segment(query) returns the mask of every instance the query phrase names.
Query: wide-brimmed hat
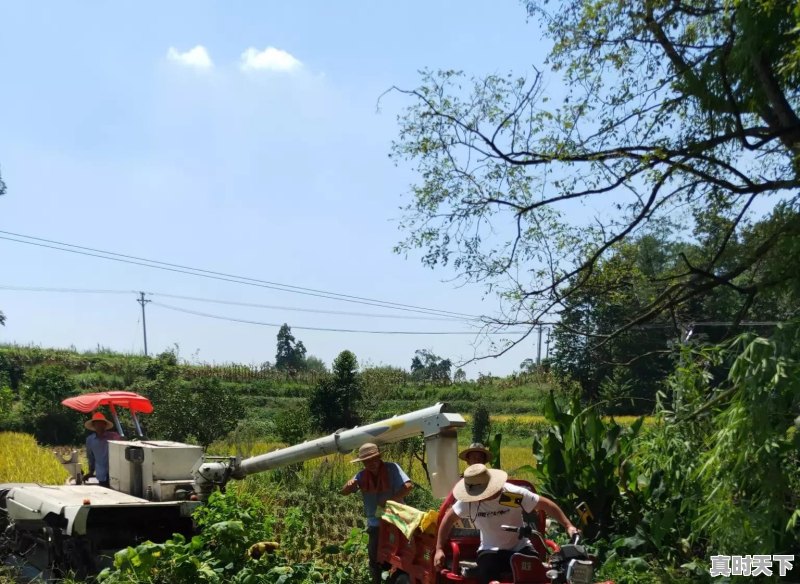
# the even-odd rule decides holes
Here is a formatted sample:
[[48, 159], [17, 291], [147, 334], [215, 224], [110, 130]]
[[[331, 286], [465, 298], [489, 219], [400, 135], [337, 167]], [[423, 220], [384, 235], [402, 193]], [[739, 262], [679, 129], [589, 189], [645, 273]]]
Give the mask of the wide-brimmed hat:
[[491, 457], [491, 453], [489, 449], [481, 443], [476, 442], [471, 444], [468, 448], [459, 453], [458, 457], [466, 462], [467, 458], [467, 455], [472, 452], [480, 452], [486, 454], [487, 460]]
[[105, 417], [100, 411], [95, 411], [91, 419], [86, 421], [84, 424], [85, 428], [89, 430], [94, 431], [95, 429], [93, 423], [99, 421], [104, 422], [106, 431], [113, 428], [113, 423], [107, 419]]
[[490, 469], [482, 464], [476, 464], [470, 466], [465, 470], [463, 478], [457, 483], [453, 489], [453, 494], [456, 499], [462, 502], [474, 502], [490, 498], [499, 493], [502, 489], [508, 477], [507, 472], [497, 469]]
[[376, 444], [372, 443], [366, 443], [361, 445], [358, 451], [358, 457], [350, 462], [352, 463], [361, 462], [373, 458], [380, 456], [380, 452], [379, 448]]

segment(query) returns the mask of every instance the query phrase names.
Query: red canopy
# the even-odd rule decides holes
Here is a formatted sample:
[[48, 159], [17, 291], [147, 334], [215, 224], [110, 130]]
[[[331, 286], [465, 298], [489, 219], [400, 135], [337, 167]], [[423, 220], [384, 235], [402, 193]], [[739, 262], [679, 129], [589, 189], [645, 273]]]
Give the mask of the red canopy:
[[110, 391], [93, 393], [89, 393], [65, 399], [61, 403], [66, 406], [83, 413], [89, 413], [95, 410], [102, 405], [111, 405], [129, 408], [133, 412], [138, 412], [147, 414], [152, 413], [153, 407], [149, 399], [137, 393], [126, 391], [116, 391]]

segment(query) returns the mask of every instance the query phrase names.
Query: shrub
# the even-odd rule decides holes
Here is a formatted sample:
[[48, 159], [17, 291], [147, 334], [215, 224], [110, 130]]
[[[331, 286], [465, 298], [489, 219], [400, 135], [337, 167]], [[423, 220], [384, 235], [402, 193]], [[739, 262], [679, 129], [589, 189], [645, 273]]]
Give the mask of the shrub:
[[48, 444], [71, 444], [80, 442], [84, 434], [82, 427], [82, 416], [77, 412], [63, 406], [60, 401], [76, 394], [76, 386], [66, 370], [59, 366], [38, 366], [31, 371], [21, 389], [23, 423], [26, 430], [34, 435], [38, 442]]
[[316, 428], [324, 432], [331, 432], [344, 427], [351, 427], [360, 423], [360, 418], [358, 410], [362, 396], [362, 382], [357, 371], [358, 365], [355, 355], [351, 351], [344, 350], [338, 355], [333, 364], [333, 374], [320, 381], [313, 391], [309, 400], [309, 411], [312, 422]]

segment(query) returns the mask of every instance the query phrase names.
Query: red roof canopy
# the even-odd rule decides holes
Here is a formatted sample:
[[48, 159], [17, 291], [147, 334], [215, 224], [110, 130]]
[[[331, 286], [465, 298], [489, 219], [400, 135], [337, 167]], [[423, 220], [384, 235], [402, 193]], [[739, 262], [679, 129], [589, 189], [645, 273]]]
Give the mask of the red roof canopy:
[[66, 406], [83, 413], [89, 413], [95, 410], [102, 405], [111, 405], [129, 408], [132, 412], [138, 412], [147, 414], [152, 413], [153, 407], [149, 399], [137, 393], [128, 391], [113, 391], [89, 393], [65, 399], [61, 403]]

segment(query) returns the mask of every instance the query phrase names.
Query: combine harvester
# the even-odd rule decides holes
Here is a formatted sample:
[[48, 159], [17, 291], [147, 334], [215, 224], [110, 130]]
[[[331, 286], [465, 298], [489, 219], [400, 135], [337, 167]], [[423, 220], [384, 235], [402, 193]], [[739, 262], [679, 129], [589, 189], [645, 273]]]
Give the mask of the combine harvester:
[[[108, 406], [118, 433], [124, 436], [117, 410], [123, 408], [129, 411], [137, 436], [136, 440], [109, 441], [109, 488], [88, 484], [51, 485], [10, 483], [0, 484], [0, 557], [25, 569], [26, 573], [48, 580], [70, 572], [84, 578], [109, 565], [115, 551], [146, 541], [163, 542], [176, 532], [190, 537], [193, 531], [192, 512], [217, 488], [224, 488], [228, 481], [283, 466], [338, 453], [346, 454], [367, 442], [386, 444], [423, 434], [432, 470], [431, 478], [434, 494], [445, 497], [458, 477], [456, 429], [466, 424], [460, 415], [446, 412], [441, 404], [246, 459], [204, 456], [201, 446], [145, 438], [137, 414], [152, 413], [153, 407], [148, 398], [132, 392], [111, 391], [83, 395], [65, 400], [64, 405], [88, 414], [102, 406]], [[71, 464], [76, 471], [71, 482], [82, 483], [82, 477], [74, 460]]]
[[[446, 412], [442, 403], [423, 409], [249, 458], [205, 456], [200, 446], [168, 441], [147, 440], [136, 415], [152, 413], [154, 407], [146, 397], [125, 390], [81, 395], [61, 402], [87, 415], [102, 406], [108, 406], [117, 432], [124, 436], [116, 408], [128, 409], [135, 429], [136, 440], [109, 440], [109, 488], [84, 483], [76, 457], [64, 464], [73, 469], [72, 485], [0, 484], [0, 559], [21, 569], [24, 579], [56, 580], [69, 573], [83, 579], [110, 565], [115, 551], [147, 541], [163, 542], [177, 532], [190, 538], [194, 530], [191, 514], [216, 489], [224, 489], [229, 481], [276, 468], [338, 453], [346, 455], [368, 441], [383, 445], [420, 435], [424, 437], [433, 496], [445, 499], [459, 478], [457, 429], [466, 425], [462, 415]], [[431, 539], [420, 534], [408, 541], [393, 526], [386, 524], [381, 527], [381, 557], [392, 570], [391, 583], [434, 584], [453, 582], [472, 584], [478, 582], [459, 567], [458, 554], [473, 554], [477, 540], [451, 542], [456, 557], [451, 558], [450, 568], [440, 572], [433, 569]], [[565, 578], [568, 566], [588, 559], [584, 556], [563, 562], [563, 568], [542, 577], [544, 570], [527, 570], [537, 576], [533, 579], [526, 577], [508, 580], [514, 584], [591, 583], [591, 572], [571, 581]], [[537, 559], [539, 565], [551, 567]]]

